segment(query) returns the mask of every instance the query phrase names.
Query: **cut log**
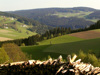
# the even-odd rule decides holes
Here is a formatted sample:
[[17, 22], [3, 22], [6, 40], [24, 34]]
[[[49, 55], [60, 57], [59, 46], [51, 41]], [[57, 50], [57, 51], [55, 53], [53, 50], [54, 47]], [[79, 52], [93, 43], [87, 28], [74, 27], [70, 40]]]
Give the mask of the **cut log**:
[[58, 70], [55, 75], [56, 75], [63, 69], [64, 69], [62, 65]]
[[35, 61], [36, 60], [28, 60], [29, 65], [32, 65]]
[[44, 63], [39, 60], [37, 60], [33, 63], [36, 65], [40, 65]]
[[77, 58], [77, 54], [76, 56], [75, 54], [71, 60], [71, 55], [68, 55], [67, 59], [68, 59], [69, 64], [72, 65], [72, 64], [75, 60]]
[[11, 67], [13, 65], [21, 65], [26, 61], [19, 61], [21, 62], [16, 62], [10, 63]]
[[77, 55], [74, 55], [70, 62], [72, 64], [75, 60], [77, 57]]
[[56, 65], [57, 61], [57, 59], [55, 59], [54, 61], [53, 59], [52, 65]]
[[61, 55], [60, 55], [57, 60], [58, 63], [61, 63], [62, 57]]
[[63, 74], [67, 72], [69, 70], [63, 70], [62, 73]]

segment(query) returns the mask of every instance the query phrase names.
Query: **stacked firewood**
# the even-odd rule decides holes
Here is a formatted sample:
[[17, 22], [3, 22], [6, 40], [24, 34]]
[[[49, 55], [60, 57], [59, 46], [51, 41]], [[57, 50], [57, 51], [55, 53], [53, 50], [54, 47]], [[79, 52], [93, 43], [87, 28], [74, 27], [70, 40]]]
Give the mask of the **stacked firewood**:
[[[81, 62], [81, 59], [75, 61], [75, 60], [77, 57], [75, 54], [73, 58], [71, 58], [70, 54], [67, 58], [68, 62], [62, 62], [62, 56], [59, 56], [59, 58], [54, 60], [51, 58], [50, 59], [46, 61], [34, 60], [23, 61], [19, 62], [15, 62], [8, 64], [0, 64], [0, 70], [4, 70], [6, 68], [2, 68], [5, 66], [6, 67], [16, 66], [21, 65], [23, 69], [27, 66], [28, 67], [29, 66], [30, 68], [30, 65], [33, 66], [32, 68], [34, 68], [34, 66], [38, 65], [38, 66], [42, 67], [41, 66], [43, 67], [44, 66], [50, 65], [48, 66], [52, 65], [50, 66], [56, 66], [57, 64], [58, 68], [56, 69], [59, 69], [54, 71], [57, 71], [52, 74], [55, 75], [100, 75], [100, 68], [99, 67], [95, 67], [90, 64], [85, 63]], [[38, 75], [38, 74], [36, 74], [34, 75]], [[39, 75], [42, 75], [40, 73]], [[50, 75], [49, 73], [48, 75]]]
[[78, 60], [74, 62], [74, 60], [75, 60], [77, 56], [75, 55], [71, 60], [71, 56], [69, 54], [68, 58], [68, 62], [69, 61], [67, 65], [65, 64], [60, 67], [56, 74], [56, 75], [60, 73], [67, 75], [65, 74], [69, 75], [67, 74], [76, 75], [100, 75], [100, 68], [98, 67], [94, 67], [90, 64], [85, 63], [81, 62], [81, 59]]

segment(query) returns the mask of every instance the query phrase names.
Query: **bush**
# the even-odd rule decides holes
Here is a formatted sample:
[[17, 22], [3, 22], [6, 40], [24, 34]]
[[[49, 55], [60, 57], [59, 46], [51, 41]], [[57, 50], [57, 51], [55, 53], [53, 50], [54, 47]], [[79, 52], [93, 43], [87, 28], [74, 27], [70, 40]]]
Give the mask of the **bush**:
[[25, 46], [24, 42], [23, 44], [22, 42], [21, 46]]
[[82, 59], [82, 61], [85, 61], [85, 59], [87, 55], [81, 50], [80, 49], [78, 57]]
[[87, 54], [87, 61], [95, 66], [99, 66], [99, 62], [97, 58], [94, 54]]
[[99, 66], [100, 68], [100, 59], [97, 58], [94, 54], [90, 54], [90, 50], [88, 54], [84, 53], [81, 49], [81, 51], [79, 51], [78, 57], [82, 59], [82, 61], [86, 63], [90, 63], [95, 66]]
[[6, 52], [2, 47], [0, 50], [0, 64], [1, 64], [9, 60], [9, 57]]
[[7, 43], [3, 44], [2, 48], [4, 48], [4, 49], [7, 53], [10, 59], [10, 60], [15, 61], [19, 61], [26, 60], [27, 59], [25, 55], [21, 50], [20, 47], [13, 43]]

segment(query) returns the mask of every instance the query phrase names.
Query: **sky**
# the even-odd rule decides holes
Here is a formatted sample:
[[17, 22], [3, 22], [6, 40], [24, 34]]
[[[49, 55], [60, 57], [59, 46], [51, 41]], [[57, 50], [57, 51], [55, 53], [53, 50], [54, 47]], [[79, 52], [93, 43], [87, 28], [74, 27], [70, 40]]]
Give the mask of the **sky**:
[[21, 10], [30, 9], [45, 8], [57, 7], [64, 8], [78, 7], [82, 6], [80, 7], [89, 7], [97, 9], [100, 9], [100, 0], [0, 0], [0, 11], [10, 11]]

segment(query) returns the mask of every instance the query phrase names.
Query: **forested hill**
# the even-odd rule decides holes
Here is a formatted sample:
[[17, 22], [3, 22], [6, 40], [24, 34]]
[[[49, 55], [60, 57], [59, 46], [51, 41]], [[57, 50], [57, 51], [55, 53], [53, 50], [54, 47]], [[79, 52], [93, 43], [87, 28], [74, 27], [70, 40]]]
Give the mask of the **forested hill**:
[[100, 10], [96, 11], [95, 12], [88, 15], [87, 18], [91, 19], [95, 18], [93, 19], [100, 19]]
[[43, 33], [49, 29], [49, 28], [53, 28], [52, 27], [42, 24], [39, 22], [38, 21], [26, 18], [13, 14], [4, 12], [0, 12], [0, 16], [11, 17], [18, 19], [16, 20], [18, 21], [25, 24], [30, 26], [31, 27], [27, 29], [33, 32], [39, 33]]
[[[94, 24], [94, 20], [92, 21], [88, 19], [86, 19], [86, 16], [94, 12], [95, 10], [96, 12], [96, 9], [85, 7], [76, 7], [74, 8], [51, 8], [37, 9], [25, 10], [21, 10], [17, 11], [9, 12], [10, 13], [16, 14], [24, 17], [32, 19], [37, 20], [43, 24], [45, 24], [49, 26], [58, 27], [70, 27], [75, 29], [78, 28], [82, 28], [87, 27], [92, 24]], [[80, 24], [79, 22], [80, 20]]]
[[73, 8], [51, 8], [37, 9], [24, 10], [14, 11], [9, 12], [15, 14], [29, 18], [34, 18], [35, 20], [37, 16], [37, 18], [40, 17], [50, 14], [53, 14], [57, 12], [66, 12], [64, 13], [69, 12], [73, 12], [71, 13], [82, 11], [86, 12], [91, 11], [96, 11], [96, 10], [92, 8], [82, 7], [77, 7]]

